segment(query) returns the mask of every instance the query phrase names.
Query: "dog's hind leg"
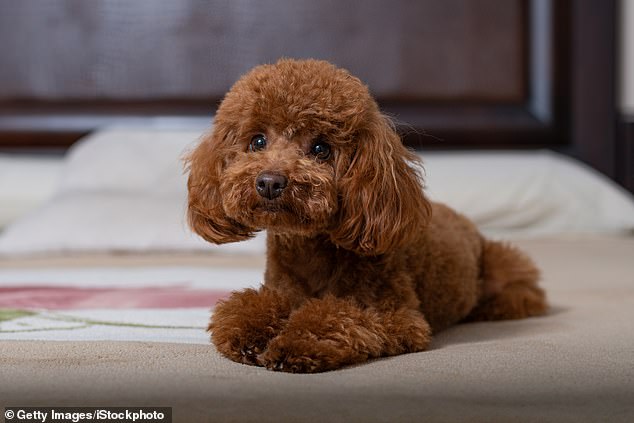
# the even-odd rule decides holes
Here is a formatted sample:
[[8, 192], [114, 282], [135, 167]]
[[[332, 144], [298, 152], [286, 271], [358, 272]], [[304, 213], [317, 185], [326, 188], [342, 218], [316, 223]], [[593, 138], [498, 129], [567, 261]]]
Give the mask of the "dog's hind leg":
[[465, 321], [517, 319], [544, 314], [548, 308], [544, 292], [537, 284], [539, 277], [539, 270], [530, 258], [518, 249], [508, 244], [495, 241], [484, 240], [482, 258], [482, 291], [481, 298], [478, 304], [467, 317]]

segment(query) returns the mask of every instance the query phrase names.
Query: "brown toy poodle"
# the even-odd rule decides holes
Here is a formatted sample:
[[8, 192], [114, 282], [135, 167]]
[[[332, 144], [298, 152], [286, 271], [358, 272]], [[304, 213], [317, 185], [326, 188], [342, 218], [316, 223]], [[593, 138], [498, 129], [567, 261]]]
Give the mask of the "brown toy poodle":
[[263, 287], [236, 292], [216, 306], [209, 325], [213, 342], [221, 353], [234, 361], [289, 372], [321, 372], [372, 358], [426, 350], [432, 334], [460, 321], [513, 319], [542, 314], [547, 309], [543, 291], [536, 285], [540, 273], [531, 260], [512, 246], [485, 239], [469, 220], [443, 205], [429, 202], [423, 193], [419, 159], [402, 144], [390, 121], [382, 115], [364, 83], [347, 72], [321, 60], [285, 60], [257, 67], [238, 80], [225, 97], [216, 114], [213, 130], [189, 156], [189, 224], [205, 240], [218, 244], [248, 239], [257, 231], [268, 230], [267, 263]]

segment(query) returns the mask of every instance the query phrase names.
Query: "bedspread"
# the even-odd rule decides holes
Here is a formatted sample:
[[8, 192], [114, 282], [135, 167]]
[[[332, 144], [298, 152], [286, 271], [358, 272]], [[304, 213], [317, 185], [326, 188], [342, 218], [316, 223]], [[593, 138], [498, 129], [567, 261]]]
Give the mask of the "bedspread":
[[634, 421], [634, 237], [587, 237], [529, 239], [517, 243], [533, 256], [543, 271], [543, 283], [552, 306], [548, 316], [515, 321], [462, 324], [437, 334], [429, 351], [377, 360], [331, 372], [312, 375], [282, 374], [235, 363], [218, 355], [204, 331], [213, 302], [233, 289], [259, 285], [265, 260], [253, 256], [183, 255], [92, 256], [0, 261], [0, 405], [145, 405], [174, 407], [174, 421], [303, 421], [314, 422], [387, 421], [564, 421]]

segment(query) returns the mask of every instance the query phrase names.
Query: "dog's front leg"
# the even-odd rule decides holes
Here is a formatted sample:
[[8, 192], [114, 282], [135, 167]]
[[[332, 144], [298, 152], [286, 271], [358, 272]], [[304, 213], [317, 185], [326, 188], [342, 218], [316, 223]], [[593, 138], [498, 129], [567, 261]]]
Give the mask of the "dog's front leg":
[[286, 326], [279, 335], [270, 341], [265, 352], [258, 356], [258, 362], [270, 369], [290, 372], [307, 373], [318, 372], [336, 369], [345, 365], [363, 362], [370, 358], [424, 350], [429, 343], [431, 336], [431, 329], [422, 315], [418, 310], [404, 309], [389, 311], [378, 311], [372, 308], [361, 307], [351, 300], [327, 296], [323, 298], [310, 300], [292, 313]]
[[228, 299], [221, 301], [215, 306], [208, 329], [211, 334], [211, 338], [219, 352], [234, 361], [247, 364], [257, 364], [256, 357], [265, 350], [269, 340], [276, 336], [283, 328], [291, 311], [291, 303], [289, 299], [278, 292], [263, 286], [259, 290], [249, 289], [232, 293]]

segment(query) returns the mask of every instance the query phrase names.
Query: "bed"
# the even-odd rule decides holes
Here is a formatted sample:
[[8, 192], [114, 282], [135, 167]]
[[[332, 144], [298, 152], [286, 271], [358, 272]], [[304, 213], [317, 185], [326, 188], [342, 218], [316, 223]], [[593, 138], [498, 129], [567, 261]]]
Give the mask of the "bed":
[[[438, 335], [427, 352], [373, 361], [369, 364], [318, 375], [279, 374], [231, 362], [217, 354], [204, 330], [213, 304], [232, 290], [260, 284], [264, 265], [264, 235], [245, 243], [211, 247], [189, 233], [184, 222], [185, 185], [179, 157], [196, 143], [201, 131], [112, 128], [95, 133], [77, 143], [57, 165], [45, 163], [42, 172], [57, 180], [52, 194], [38, 193], [41, 204], [7, 226], [0, 236], [0, 340], [3, 383], [0, 388], [3, 405], [162, 405], [172, 407], [176, 421], [413, 421], [425, 415], [433, 420], [626, 421], [633, 416], [634, 372], [632, 364], [634, 340], [631, 324], [634, 314], [634, 202], [629, 194], [589, 167], [547, 150], [524, 152], [440, 152], [424, 154], [429, 196], [465, 211], [491, 237], [514, 240], [535, 258], [543, 272], [543, 282], [552, 306], [546, 317], [506, 322], [463, 324]], [[147, 152], [142, 171], [138, 173], [138, 152]], [[491, 192], [497, 194], [487, 202], [476, 201]], [[118, 172], [99, 171], [116, 167]]]
[[[540, 263], [553, 308], [547, 317], [513, 322], [466, 324], [441, 333], [427, 352], [375, 361], [365, 365], [317, 375], [280, 374], [232, 362], [219, 356], [209, 344], [203, 331], [207, 309], [195, 309], [188, 313], [164, 314], [162, 324], [192, 326], [198, 329], [146, 329], [140, 332], [163, 331], [158, 335], [107, 332], [107, 326], [95, 331], [92, 342], [88, 336], [58, 336], [54, 342], [42, 334], [18, 339], [2, 333], [2, 385], [0, 391], [3, 405], [172, 406], [175, 421], [344, 421], [421, 421], [511, 421], [631, 421], [633, 392], [632, 349], [634, 341], [631, 329], [633, 304], [631, 259], [634, 248], [633, 238], [593, 237], [584, 239], [563, 239], [533, 240], [519, 243]], [[121, 261], [110, 258], [81, 264], [86, 271], [102, 265], [122, 273], [157, 265], [146, 257]], [[191, 266], [213, 266], [213, 260], [192, 261], [183, 257], [181, 262], [170, 262], [186, 275]], [[142, 323], [141, 316], [123, 316], [115, 311], [108, 317], [96, 315], [100, 319]], [[75, 269], [80, 263], [66, 263], [65, 268]], [[45, 264], [60, 269], [60, 262]]]
[[[352, 2], [340, 11], [332, 2], [279, 4], [182, 1], [159, 11], [149, 2], [136, 2], [134, 7], [98, 1], [89, 6], [56, 0], [46, 8], [34, 8], [26, 2], [0, 5], [0, 45], [41, 52], [27, 60], [13, 49], [0, 75], [0, 390], [0, 406], [172, 406], [174, 422], [223, 421], [257, 422], [510, 421], [630, 422], [634, 417], [634, 212], [631, 140], [615, 130], [614, 41], [610, 31], [615, 15], [615, 2], [484, 1], [474, 8], [469, 1], [426, 2]], [[398, 122], [404, 141], [422, 155], [428, 196], [465, 212], [487, 236], [516, 243], [536, 260], [552, 307], [546, 316], [518, 321], [461, 324], [438, 334], [427, 352], [376, 360], [366, 364], [315, 375], [281, 374], [228, 361], [215, 351], [205, 330], [214, 303], [231, 291], [260, 284], [264, 267], [265, 233], [245, 243], [210, 246], [189, 231], [185, 222], [186, 180], [181, 158], [212, 125], [213, 106], [233, 79], [250, 66], [282, 55], [317, 56], [344, 65], [367, 80], [383, 108]], [[43, 53], [42, 40], [23, 28], [40, 28], [46, 22], [57, 22], [47, 36], [57, 52], [85, 31], [85, 42], [62, 60]], [[249, 29], [258, 21], [278, 19], [292, 37], [264, 27], [255, 46]], [[121, 42], [141, 38], [156, 48], [168, 45], [164, 55], [148, 55], [148, 45]], [[99, 22], [94, 31], [74, 22]], [[314, 37], [327, 24], [328, 36]], [[371, 39], [377, 51], [361, 47]], [[159, 70], [147, 79], [147, 67]], [[484, 45], [487, 53], [472, 54]], [[386, 58], [377, 65], [376, 53]]]

